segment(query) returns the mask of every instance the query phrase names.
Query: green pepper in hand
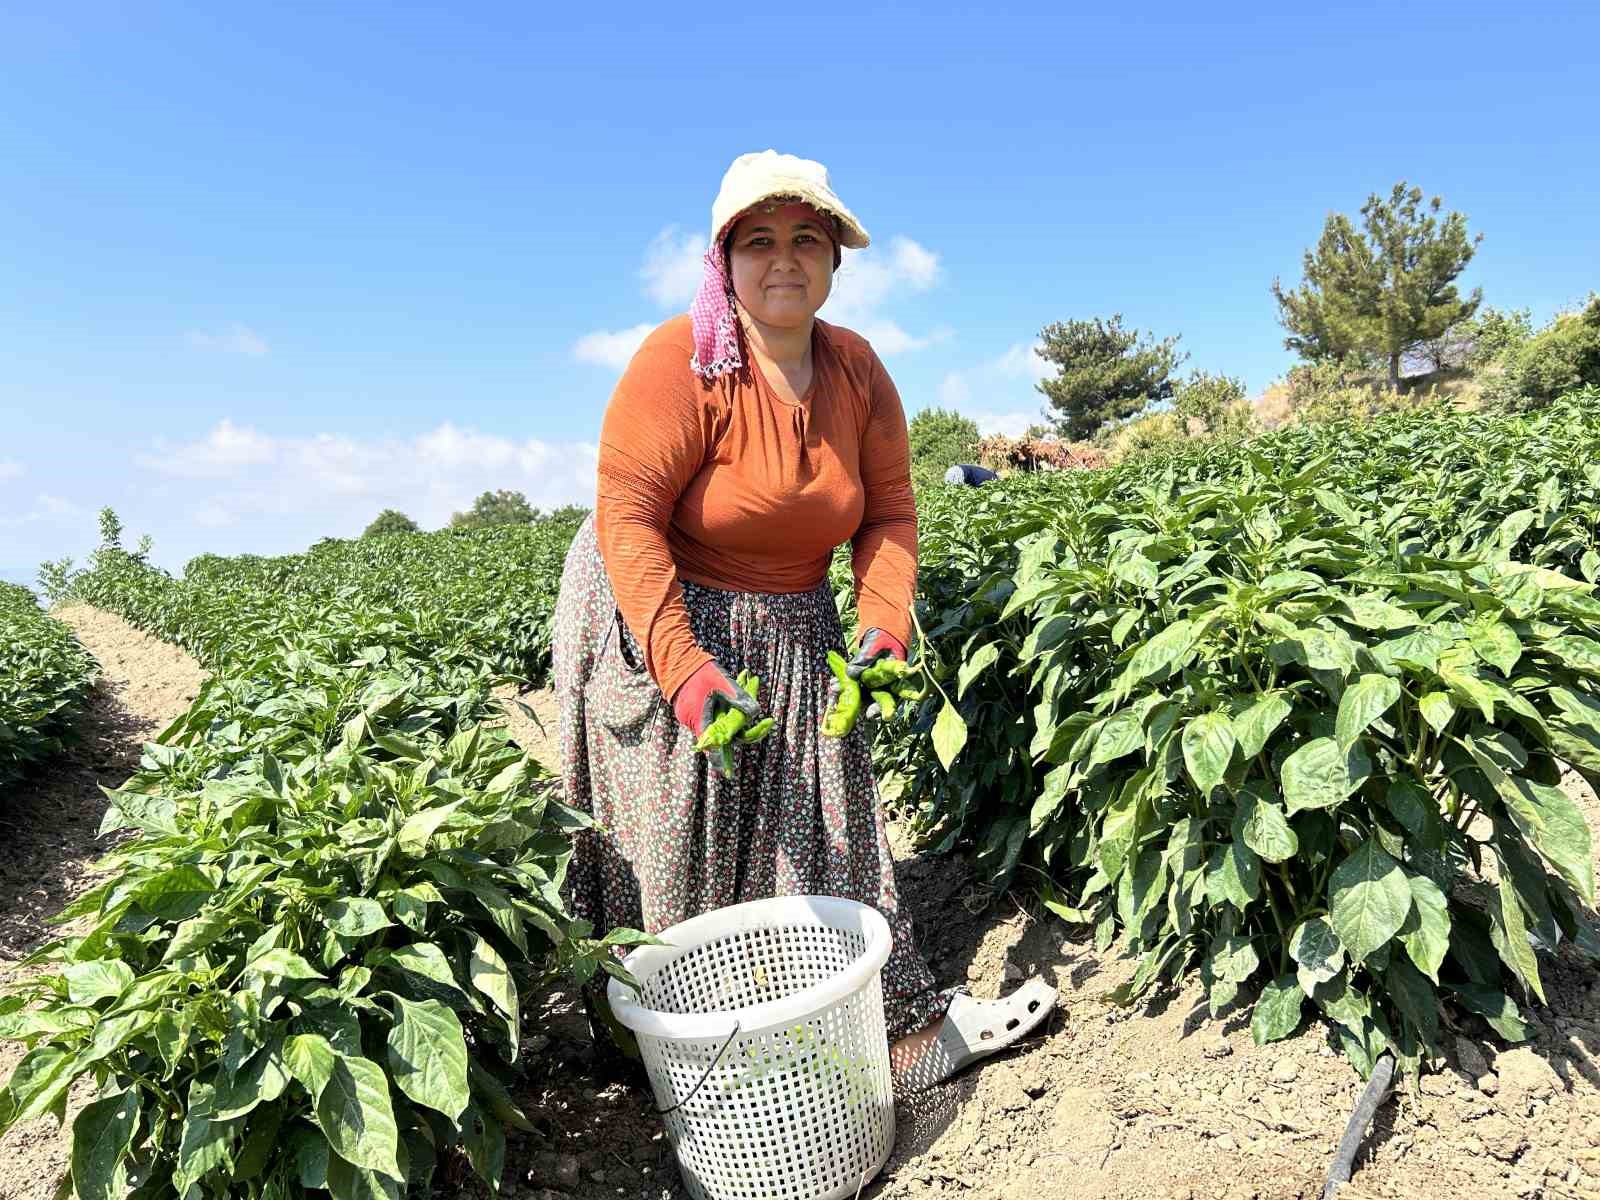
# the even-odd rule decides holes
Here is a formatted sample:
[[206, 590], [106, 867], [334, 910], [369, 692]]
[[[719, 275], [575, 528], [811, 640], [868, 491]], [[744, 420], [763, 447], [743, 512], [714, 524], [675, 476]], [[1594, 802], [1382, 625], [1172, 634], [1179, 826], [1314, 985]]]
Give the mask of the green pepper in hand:
[[825, 714], [822, 727], [823, 735], [835, 738], [843, 738], [852, 730], [860, 713], [861, 703], [861, 685], [849, 676], [846, 661], [838, 652], [830, 650], [827, 655], [828, 664], [837, 681], [838, 696]]

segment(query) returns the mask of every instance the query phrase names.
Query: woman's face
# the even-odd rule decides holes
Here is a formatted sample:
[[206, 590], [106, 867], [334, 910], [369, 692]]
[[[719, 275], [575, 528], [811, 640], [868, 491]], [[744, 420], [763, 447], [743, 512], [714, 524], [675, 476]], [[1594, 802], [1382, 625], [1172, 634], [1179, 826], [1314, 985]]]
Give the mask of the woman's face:
[[828, 223], [810, 206], [802, 203], [785, 203], [767, 211], [769, 206], [758, 206], [737, 220], [729, 247], [730, 268], [735, 295], [745, 311], [760, 323], [781, 328], [802, 327], [820, 309], [830, 293], [834, 261], [834, 247]]

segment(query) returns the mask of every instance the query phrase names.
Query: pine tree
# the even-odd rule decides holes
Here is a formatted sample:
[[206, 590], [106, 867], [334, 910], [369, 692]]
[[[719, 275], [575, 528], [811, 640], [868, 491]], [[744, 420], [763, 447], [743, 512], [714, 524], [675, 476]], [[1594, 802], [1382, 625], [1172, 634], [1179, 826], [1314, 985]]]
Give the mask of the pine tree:
[[1422, 190], [1397, 183], [1387, 201], [1372, 193], [1361, 209], [1364, 233], [1342, 214], [1330, 214], [1315, 249], [1306, 252], [1302, 287], [1286, 293], [1276, 279], [1272, 287], [1286, 331], [1285, 346], [1312, 361], [1340, 360], [1356, 356], [1387, 362], [1390, 388], [1398, 391], [1400, 360], [1410, 350], [1443, 336], [1451, 327], [1473, 315], [1482, 297], [1479, 289], [1463, 300], [1453, 282], [1471, 259], [1482, 236], [1468, 237], [1465, 215], [1453, 211], [1441, 217], [1441, 199], [1436, 196], [1424, 205]]
[[1106, 422], [1123, 420], [1142, 411], [1149, 404], [1171, 399], [1173, 392], [1172, 372], [1189, 356], [1176, 352], [1177, 335], [1157, 343], [1143, 339], [1137, 330], [1123, 330], [1120, 312], [1107, 321], [1101, 318], [1053, 323], [1042, 330], [1038, 354], [1059, 369], [1056, 377], [1036, 384], [1054, 411], [1046, 414], [1062, 436], [1075, 441], [1090, 437]]

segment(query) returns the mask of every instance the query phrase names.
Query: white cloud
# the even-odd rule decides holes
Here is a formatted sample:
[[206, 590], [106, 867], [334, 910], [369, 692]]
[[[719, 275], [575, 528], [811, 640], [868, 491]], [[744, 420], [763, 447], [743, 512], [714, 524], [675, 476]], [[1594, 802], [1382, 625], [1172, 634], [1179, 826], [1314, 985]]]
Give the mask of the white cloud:
[[623, 369], [655, 326], [649, 323], [642, 323], [621, 331], [598, 331], [584, 335], [574, 345], [571, 352], [578, 361], [612, 368], [619, 371]]
[[16, 479], [21, 477], [25, 472], [24, 465], [14, 460], [0, 460], [0, 482]]
[[703, 274], [706, 239], [698, 235], [680, 232], [676, 226], [669, 226], [656, 235], [646, 250], [644, 263], [639, 273], [645, 284], [646, 294], [664, 308], [685, 312], [697, 292]]
[[223, 331], [214, 333], [199, 331], [190, 331], [187, 335], [188, 342], [197, 348], [256, 357], [266, 356], [269, 352], [269, 345], [261, 335], [246, 326], [237, 323]]
[[1013, 437], [1021, 436], [1030, 425], [1041, 423], [1044, 397], [1031, 385], [1054, 374], [1054, 368], [1039, 355], [1037, 344], [1015, 343], [999, 355], [971, 367], [947, 373], [938, 388], [939, 404], [971, 417], [985, 435], [998, 433]]
[[72, 502], [56, 495], [41, 492], [36, 496], [33, 504], [26, 512], [0, 514], [0, 527], [18, 527], [59, 518], [69, 518], [84, 514], [88, 511]]
[[[885, 306], [904, 296], [927, 291], [942, 280], [942, 272], [937, 255], [910, 238], [895, 236], [883, 249], [872, 247], [858, 251], [845, 250], [843, 262], [834, 277], [832, 293], [819, 314], [823, 319], [853, 328], [873, 340], [866, 330], [874, 327], [899, 329], [881, 313]], [[900, 332], [899, 338], [890, 337], [903, 349], [915, 349], [932, 343], [933, 337], [918, 338]], [[880, 347], [885, 353], [898, 352]]]
[[[232, 529], [237, 538], [259, 545], [283, 543], [285, 529], [311, 527], [321, 531], [311, 536], [354, 536], [383, 508], [399, 508], [426, 529], [444, 526], [453, 512], [465, 510], [482, 491], [506, 488], [522, 491], [534, 507], [550, 508], [569, 503], [593, 504], [597, 447], [588, 443], [512, 439], [446, 423], [410, 438], [362, 438], [330, 433], [283, 437], [224, 421], [205, 434], [189, 441], [161, 442], [134, 457], [137, 465], [167, 481], [161, 488], [162, 512], [185, 514], [186, 522], [205, 530]], [[156, 541], [184, 540], [182, 531], [166, 530]]]
[[200, 439], [174, 445], [159, 443], [158, 452], [135, 455], [137, 463], [165, 474], [198, 478], [231, 476], [243, 469], [272, 462], [276, 452], [273, 440], [249, 428], [242, 428], [225, 419]]

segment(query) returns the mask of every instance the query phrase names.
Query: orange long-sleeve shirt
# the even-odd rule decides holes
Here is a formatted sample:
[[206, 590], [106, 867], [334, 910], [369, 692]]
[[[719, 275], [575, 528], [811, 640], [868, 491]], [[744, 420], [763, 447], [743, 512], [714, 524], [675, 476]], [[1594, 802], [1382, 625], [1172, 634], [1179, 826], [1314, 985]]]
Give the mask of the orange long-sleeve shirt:
[[704, 382], [688, 365], [694, 348], [688, 315], [668, 320], [649, 335], [620, 379], [604, 416], [599, 451], [596, 526], [599, 544], [619, 610], [643, 649], [649, 673], [669, 698], [711, 656], [693, 639], [680, 580], [726, 590], [783, 593], [808, 591], [823, 581], [835, 546], [850, 540], [861, 628], [877, 626], [909, 644], [909, 614], [916, 578], [916, 514], [910, 482], [907, 427], [899, 395], [877, 355], [859, 334], [815, 320], [812, 386], [797, 405], [775, 394], [752, 359], [744, 369]]

